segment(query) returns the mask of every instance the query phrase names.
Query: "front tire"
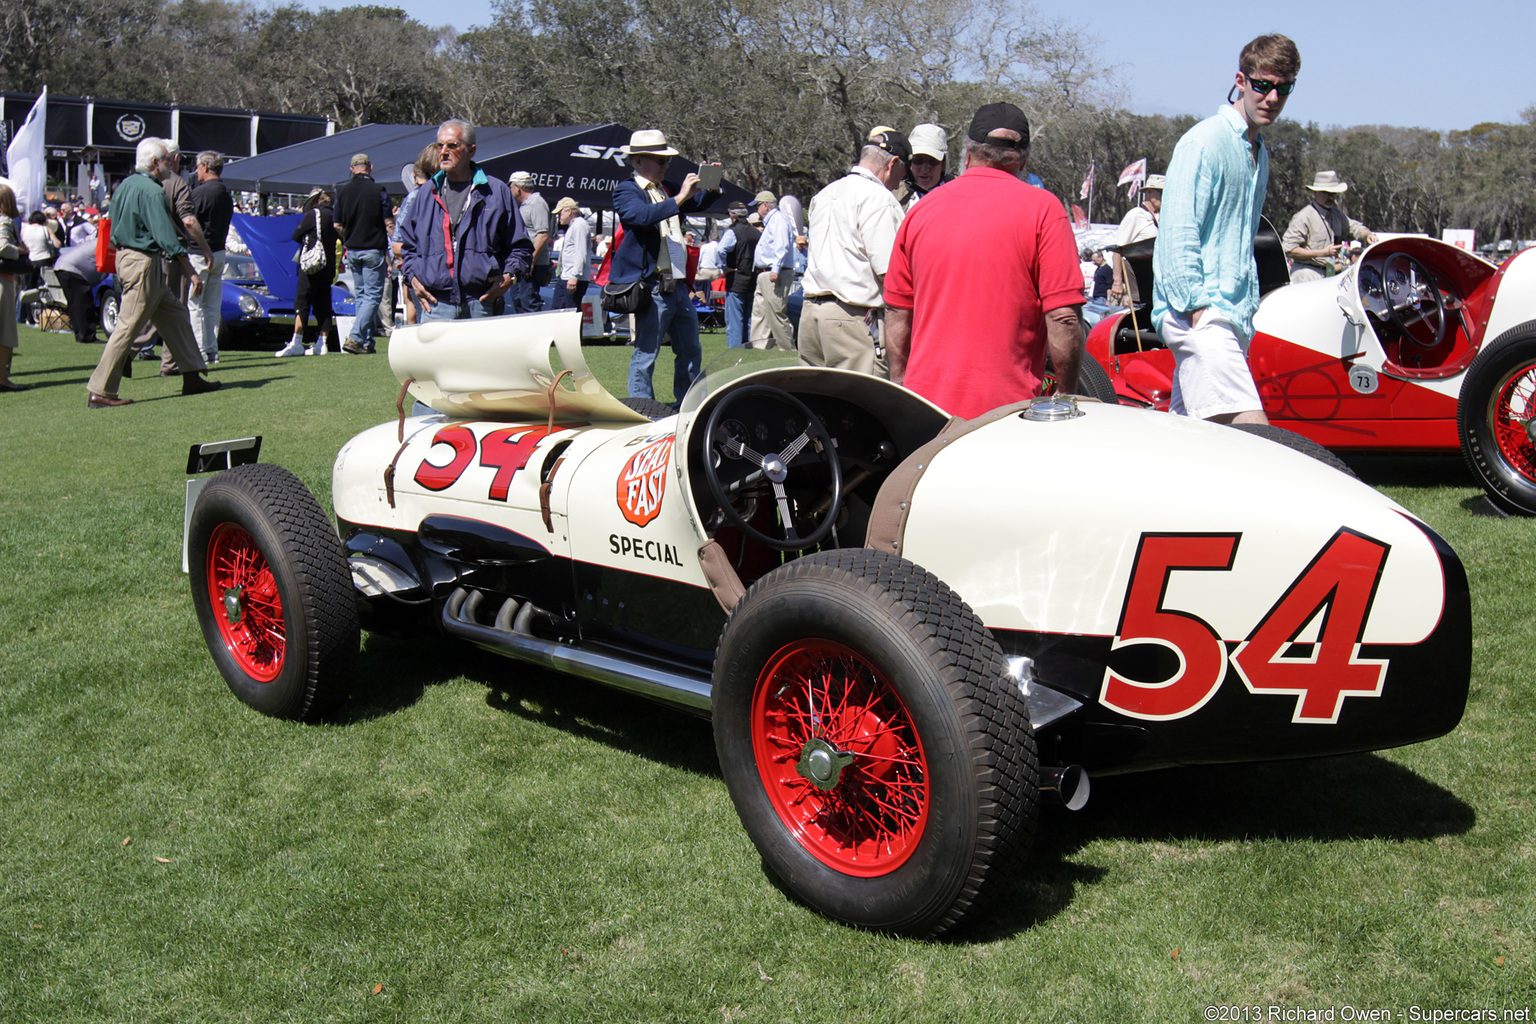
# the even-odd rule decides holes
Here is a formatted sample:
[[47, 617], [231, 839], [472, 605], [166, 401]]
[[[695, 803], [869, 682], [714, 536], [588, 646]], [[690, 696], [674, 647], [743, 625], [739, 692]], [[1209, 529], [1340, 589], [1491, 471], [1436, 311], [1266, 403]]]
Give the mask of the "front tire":
[[737, 812], [768, 868], [795, 895], [827, 916], [860, 927], [921, 936], [938, 935], [967, 920], [1005, 864], [1030, 847], [1038, 811], [1038, 764], [1024, 696], [1008, 676], [1004, 655], [971, 610], [935, 576], [889, 553], [852, 549], [804, 556], [759, 580], [738, 604], [722, 633], [713, 680], [713, 719], [718, 757]]
[[1511, 514], [1536, 515], [1536, 442], [1531, 433], [1536, 414], [1536, 323], [1509, 330], [1483, 349], [1466, 373], [1458, 401], [1458, 431], [1464, 458], [1494, 505]]
[[282, 467], [256, 463], [222, 472], [200, 493], [190, 521], [188, 553], [194, 605], [205, 640], [222, 675], [237, 698], [258, 711], [276, 717], [307, 721], [318, 718], [344, 699], [360, 643], [359, 619], [349, 570], [337, 537], [320, 505], [299, 480]]

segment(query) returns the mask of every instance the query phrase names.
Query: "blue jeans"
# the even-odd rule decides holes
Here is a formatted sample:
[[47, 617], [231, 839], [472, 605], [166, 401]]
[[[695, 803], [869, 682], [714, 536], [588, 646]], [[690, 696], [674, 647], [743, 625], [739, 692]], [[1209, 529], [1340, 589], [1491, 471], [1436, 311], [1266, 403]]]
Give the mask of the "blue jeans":
[[553, 269], [551, 264], [535, 264], [529, 271], [527, 276], [519, 280], [513, 287], [511, 292], [513, 311], [518, 313], [543, 311], [544, 305], [541, 289], [553, 281]]
[[575, 291], [567, 291], [565, 280], [556, 280], [554, 284], [551, 309], [579, 308], [579, 307], [590, 282], [583, 280], [577, 280]]
[[733, 348], [747, 347], [747, 328], [754, 296], [751, 292], [745, 293], [727, 291], [724, 312], [728, 347]]
[[674, 353], [674, 402], [680, 402], [694, 379], [700, 373], [701, 355], [697, 316], [685, 283], [681, 282], [670, 292], [662, 293], [659, 281], [651, 286], [651, 301], [647, 309], [634, 315], [634, 351], [630, 365], [628, 392], [631, 397], [655, 398], [652, 383], [653, 369], [663, 334], [669, 335]]
[[348, 337], [362, 344], [371, 344], [387, 271], [384, 251], [379, 249], [348, 250], [347, 265], [358, 293], [355, 306], [356, 320]]
[[482, 303], [477, 296], [456, 304], [439, 299], [434, 306], [427, 308], [424, 303], [420, 305], [419, 322], [480, 318], [501, 315], [504, 304], [504, 297], [489, 304]]

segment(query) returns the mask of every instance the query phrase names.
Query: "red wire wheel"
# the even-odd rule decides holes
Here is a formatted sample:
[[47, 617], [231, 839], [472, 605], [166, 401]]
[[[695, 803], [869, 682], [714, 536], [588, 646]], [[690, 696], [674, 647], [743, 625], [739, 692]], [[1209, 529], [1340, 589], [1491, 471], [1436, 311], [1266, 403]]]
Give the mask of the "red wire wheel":
[[826, 640], [807, 640], [785, 646], [764, 668], [757, 683], [751, 718], [754, 755], [769, 799], [784, 824], [819, 861], [849, 876], [868, 878], [887, 874], [904, 864], [918, 846], [928, 819], [928, 767], [919, 736], [906, 706], [878, 669], [846, 645]]
[[1532, 439], [1528, 425], [1536, 414], [1536, 367], [1525, 365], [1508, 374], [1500, 384], [1496, 393], [1490, 418], [1499, 450], [1510, 467], [1527, 478], [1536, 481], [1536, 443]]
[[1457, 423], [1464, 459], [1484, 487], [1489, 502], [1508, 514], [1536, 515], [1536, 371], [1536, 324], [1514, 328], [1485, 344], [1468, 369], [1458, 398]]
[[279, 466], [251, 463], [218, 474], [201, 490], [188, 521], [187, 553], [193, 604], [208, 650], [221, 675], [239, 700], [266, 715], [299, 720], [317, 719], [344, 700], [360, 644], [360, 621], [349, 567], [335, 531], [323, 509], [299, 480]]
[[259, 546], [245, 529], [232, 523], [224, 523], [216, 527], [208, 542], [207, 577], [209, 598], [217, 603], [214, 620], [228, 650], [247, 674], [260, 682], [271, 682], [281, 673], [286, 647], [286, 632], [283, 617], [283, 604], [271, 569]]
[[806, 554], [764, 575], [738, 600], [721, 635], [712, 676], [711, 715], [721, 772], [740, 818], [767, 871], [788, 893], [830, 918], [884, 932], [930, 937], [951, 930], [986, 904], [985, 893], [1032, 840], [1038, 801], [1038, 761], [1026, 703], [998, 645], [963, 601], [931, 572], [891, 554], [861, 548]]

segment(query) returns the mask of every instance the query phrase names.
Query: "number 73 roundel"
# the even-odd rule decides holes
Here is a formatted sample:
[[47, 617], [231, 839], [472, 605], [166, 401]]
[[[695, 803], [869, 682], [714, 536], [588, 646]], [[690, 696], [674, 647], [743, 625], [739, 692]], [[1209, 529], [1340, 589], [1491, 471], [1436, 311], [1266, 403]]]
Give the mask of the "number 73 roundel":
[[[1145, 643], [1168, 647], [1178, 657], [1179, 668], [1171, 678], [1155, 683], [1130, 680], [1107, 667], [1099, 702], [1123, 714], [1147, 720], [1178, 719], [1199, 710], [1216, 694], [1230, 665], [1251, 693], [1295, 696], [1294, 723], [1336, 723], [1346, 696], [1379, 697], [1389, 662], [1359, 657], [1364, 630], [1390, 545], [1343, 528], [1330, 539], [1251, 631], [1229, 654], [1226, 642], [1199, 616], [1164, 604], [1172, 572], [1220, 572], [1232, 570], [1239, 534], [1142, 534], [1112, 650]], [[1298, 638], [1316, 622], [1315, 639], [1308, 643]]]

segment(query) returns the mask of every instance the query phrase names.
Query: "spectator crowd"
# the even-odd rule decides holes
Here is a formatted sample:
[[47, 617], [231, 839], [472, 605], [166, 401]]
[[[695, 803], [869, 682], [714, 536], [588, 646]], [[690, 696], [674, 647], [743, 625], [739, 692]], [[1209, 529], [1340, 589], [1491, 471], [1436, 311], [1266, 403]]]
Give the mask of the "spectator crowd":
[[[934, 123], [870, 129], [845, 175], [816, 192], [803, 212], [797, 198], [759, 190], [748, 203], [720, 204], [720, 166], [708, 164], [669, 182], [668, 168], [679, 153], [658, 128], [636, 130], [621, 151], [629, 173], [612, 190], [610, 223], [572, 198], [541, 195], [535, 174], [519, 170], [503, 182], [478, 163], [475, 125], [450, 118], [410, 168], [412, 188], [398, 204], [376, 179], [368, 153], [354, 154], [345, 180], [304, 197], [292, 236], [300, 251], [292, 336], [276, 355], [371, 354], [400, 318], [404, 325], [588, 306], [600, 324], [626, 319], [632, 352], [627, 389], [634, 398], [657, 399], [653, 372], [662, 346], [672, 349], [671, 401], [677, 404], [700, 371], [700, 314], [719, 319], [729, 346], [793, 351], [804, 365], [844, 368], [901, 382], [956, 416], [969, 417], [1040, 394], [1051, 374], [1062, 390], [1076, 390], [1082, 354], [1084, 301], [1147, 315], [1176, 357], [1173, 411], [1211, 419], [1263, 421], [1263, 412], [1244, 359], [1257, 298], [1252, 251], [1269, 168], [1262, 131], [1278, 117], [1295, 85], [1301, 58], [1289, 38], [1260, 35], [1242, 51], [1227, 103], [1182, 138], [1165, 173], [1146, 177], [1109, 250], [1079, 250], [1063, 203], [1031, 181], [1029, 118], [1013, 103], [985, 103], [961, 133], [957, 165], [948, 130]], [[230, 221], [254, 202], [224, 187], [220, 154], [198, 153], [185, 176], [175, 142], [145, 138], [136, 149], [135, 169], [111, 191], [24, 212], [0, 179], [0, 392], [24, 389], [10, 376], [18, 320], [36, 318], [40, 283], [56, 284], [65, 297], [76, 342], [107, 344], [86, 388], [89, 409], [130, 405], [118, 390], [134, 359], [161, 341], [160, 375], [181, 377], [186, 395], [218, 389], [205, 371], [219, 363], [220, 303], [227, 249], [240, 246]], [[1376, 235], [1342, 210], [1347, 184], [1321, 169], [1283, 238], [1296, 282], [1341, 272]], [[109, 338], [97, 337], [94, 290], [108, 271], [117, 274], [119, 315]], [[1151, 295], [1141, 295], [1122, 253], [1150, 250], [1155, 264]], [[349, 277], [356, 310], [342, 339], [331, 288], [343, 271]]]

